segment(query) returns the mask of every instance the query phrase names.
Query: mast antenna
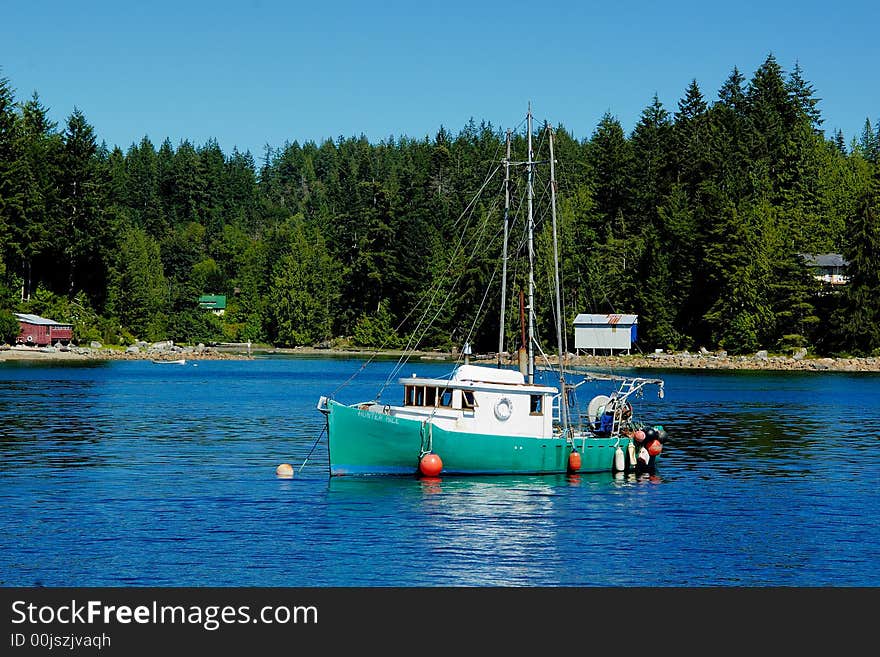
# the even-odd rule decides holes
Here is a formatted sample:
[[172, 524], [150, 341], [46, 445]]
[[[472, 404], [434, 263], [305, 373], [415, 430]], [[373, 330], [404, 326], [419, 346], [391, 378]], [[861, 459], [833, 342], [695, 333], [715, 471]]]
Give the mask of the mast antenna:
[[560, 392], [560, 421], [565, 431], [570, 427], [570, 422], [565, 377], [565, 367], [563, 345], [563, 339], [565, 323], [562, 315], [561, 292], [559, 266], [559, 256], [557, 232], [557, 223], [556, 200], [557, 182], [555, 176], [554, 140], [553, 131], [548, 122], [545, 121], [545, 126], [549, 139], [551, 207], [555, 285], [555, 296], [559, 369]]
[[531, 105], [529, 101], [527, 119], [528, 143], [527, 178], [528, 206], [528, 258], [529, 262], [528, 283], [528, 340], [527, 349], [528, 353], [527, 376], [527, 383], [534, 384], [534, 291], [534, 244], [533, 187], [534, 167], [532, 137], [532, 118]]
[[508, 128], [506, 140], [505, 177], [504, 185], [505, 193], [504, 221], [503, 230], [503, 251], [502, 274], [500, 318], [497, 366], [502, 368], [502, 354], [504, 350], [504, 345], [506, 318], [506, 295], [508, 252], [509, 220], [510, 194], [510, 169], [511, 147], [511, 130]]

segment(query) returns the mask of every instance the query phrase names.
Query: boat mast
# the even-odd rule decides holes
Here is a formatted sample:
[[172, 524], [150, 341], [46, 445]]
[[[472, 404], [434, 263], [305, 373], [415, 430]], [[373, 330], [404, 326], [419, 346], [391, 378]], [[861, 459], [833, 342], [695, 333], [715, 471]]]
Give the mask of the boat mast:
[[504, 211], [502, 279], [499, 336], [497, 363], [498, 367], [502, 368], [502, 354], [504, 350], [504, 339], [506, 320], [506, 296], [508, 249], [509, 221], [510, 191], [509, 192], [510, 171], [511, 143], [511, 129], [507, 130], [504, 188], [505, 188], [505, 206]]
[[527, 178], [528, 206], [528, 257], [529, 261], [528, 284], [528, 343], [527, 348], [528, 356], [527, 383], [534, 384], [534, 256], [534, 229], [533, 206], [533, 180], [534, 168], [532, 138], [532, 118], [531, 107], [529, 102], [527, 118], [528, 144]]
[[570, 424], [564, 372], [563, 331], [565, 325], [562, 314], [557, 231], [556, 196], [557, 185], [555, 174], [555, 165], [553, 132], [548, 122], [544, 121], [549, 138], [551, 207], [554, 259], [556, 316], [558, 347], [560, 391], [560, 421], [564, 430], [568, 428]]

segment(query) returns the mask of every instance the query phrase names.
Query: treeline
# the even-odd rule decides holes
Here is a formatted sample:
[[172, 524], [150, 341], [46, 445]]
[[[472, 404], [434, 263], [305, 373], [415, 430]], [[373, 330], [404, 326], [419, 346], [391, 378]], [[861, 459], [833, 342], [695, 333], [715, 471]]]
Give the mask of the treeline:
[[[464, 221], [462, 212], [504, 154], [504, 133], [490, 124], [470, 122], [456, 135], [441, 127], [433, 139], [389, 138], [373, 145], [365, 137], [298, 143], [267, 150], [258, 164], [250, 153], [224, 154], [215, 141], [154, 144], [146, 138], [124, 150], [101, 143], [83, 113], [75, 108], [62, 128], [51, 122], [37, 94], [19, 102], [9, 79], [0, 79], [0, 341], [14, 339], [13, 311], [36, 313], [74, 324], [76, 341], [121, 344], [144, 340], [269, 342], [283, 347], [347, 341], [366, 346], [402, 346], [416, 333], [422, 347], [451, 348], [471, 334], [478, 349], [495, 350], [498, 327], [477, 317], [478, 308], [497, 314], [500, 299], [483, 296], [489, 281], [498, 284], [500, 205], [470, 205], [471, 214], [493, 224], [492, 247], [463, 249], [477, 238], [477, 224]], [[561, 125], [555, 128], [563, 286], [570, 323], [578, 312], [631, 312], [640, 315], [640, 348], [724, 348], [732, 353], [809, 348], [818, 353], [872, 354], [880, 350], [880, 128], [866, 120], [864, 132], [848, 144], [841, 133], [825, 136], [815, 91], [798, 66], [786, 74], [771, 54], [748, 80], [735, 67], [713, 101], [692, 81], [672, 112], [655, 95], [628, 136], [615, 116], [605, 115], [589, 139], [576, 140]], [[850, 283], [839, 293], [820, 286], [800, 254], [839, 252], [849, 261]], [[458, 292], [435, 303], [430, 331], [409, 311], [445, 279], [459, 282]], [[513, 270], [507, 344], [518, 342], [521, 269]], [[229, 306], [222, 319], [197, 307], [201, 294], [226, 294]], [[538, 326], [551, 346], [552, 303], [544, 303]], [[549, 252], [549, 218], [541, 216], [538, 254]], [[541, 296], [551, 277], [545, 263], [539, 277]], [[522, 198], [521, 174], [515, 174], [513, 197]], [[518, 130], [513, 147], [523, 153], [524, 130]]]

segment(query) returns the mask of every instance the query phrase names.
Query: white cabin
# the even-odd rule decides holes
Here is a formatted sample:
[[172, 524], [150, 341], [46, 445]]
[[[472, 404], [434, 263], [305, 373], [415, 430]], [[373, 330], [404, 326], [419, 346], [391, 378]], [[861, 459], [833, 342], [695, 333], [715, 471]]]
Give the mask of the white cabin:
[[632, 314], [578, 314], [574, 321], [575, 350], [590, 350], [592, 354], [609, 352], [612, 356], [615, 351], [629, 353], [637, 338], [638, 315]]
[[445, 429], [468, 433], [519, 436], [553, 437], [553, 401], [558, 392], [556, 388], [540, 385], [527, 385], [520, 371], [473, 365], [462, 365], [457, 368], [451, 379], [439, 379], [425, 378], [414, 375], [398, 380], [405, 392], [402, 406], [376, 406], [373, 410], [399, 417], [421, 421], [428, 419], [434, 424]]

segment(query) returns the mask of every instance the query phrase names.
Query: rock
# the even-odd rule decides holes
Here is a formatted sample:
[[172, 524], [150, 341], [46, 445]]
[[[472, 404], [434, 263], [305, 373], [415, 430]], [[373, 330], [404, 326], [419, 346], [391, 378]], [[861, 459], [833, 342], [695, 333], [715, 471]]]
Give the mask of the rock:
[[140, 348], [136, 345], [132, 345], [128, 347], [127, 347], [125, 351], [125, 353], [129, 353], [136, 354], [140, 352]]
[[102, 348], [103, 344], [97, 341], [91, 341], [89, 346], [93, 349], [98, 349]]
[[700, 347], [699, 351], [701, 355], [708, 355], [710, 352], [704, 347]]
[[195, 348], [196, 353], [203, 353], [205, 350], [205, 345], [202, 343], [198, 343]]
[[161, 342], [156, 342], [151, 345], [151, 349], [162, 350], [166, 350], [172, 348], [174, 344], [173, 341], [159, 341]]
[[760, 351], [756, 352], [755, 357], [756, 358], [760, 360], [767, 360], [768, 358], [768, 354], [767, 350], [758, 350]]
[[805, 348], [801, 348], [796, 351], [792, 357], [794, 360], [799, 361], [803, 359], [806, 355], [807, 354], [807, 350]]

